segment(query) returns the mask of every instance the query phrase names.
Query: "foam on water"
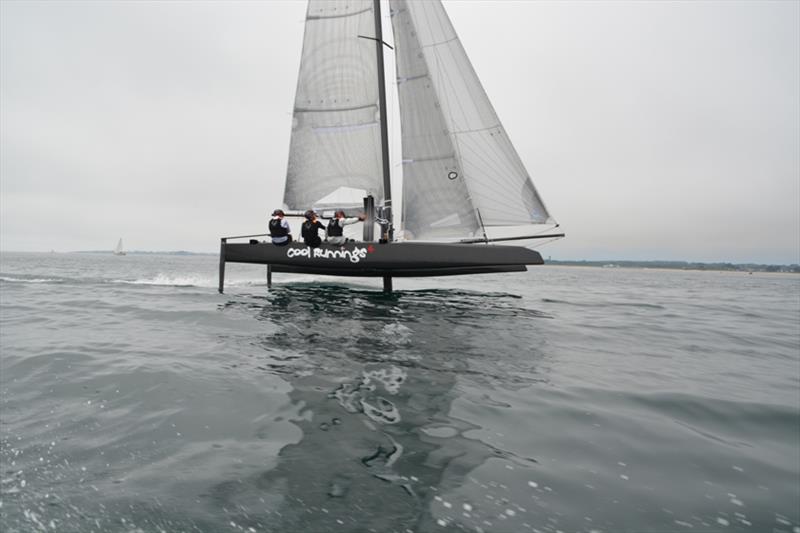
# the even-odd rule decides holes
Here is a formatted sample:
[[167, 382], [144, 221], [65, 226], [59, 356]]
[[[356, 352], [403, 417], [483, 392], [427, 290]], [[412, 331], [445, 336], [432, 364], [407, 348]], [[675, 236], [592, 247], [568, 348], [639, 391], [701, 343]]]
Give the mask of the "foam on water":
[[159, 274], [154, 277], [131, 280], [118, 279], [112, 280], [112, 283], [116, 283], [138, 285], [154, 285], [184, 287], [188, 286], [199, 287], [216, 287], [217, 281], [208, 277], [190, 276], [171, 276]]
[[0, 281], [12, 283], [59, 283], [64, 281], [60, 279], [48, 278], [20, 278], [4, 276], [0, 276]]

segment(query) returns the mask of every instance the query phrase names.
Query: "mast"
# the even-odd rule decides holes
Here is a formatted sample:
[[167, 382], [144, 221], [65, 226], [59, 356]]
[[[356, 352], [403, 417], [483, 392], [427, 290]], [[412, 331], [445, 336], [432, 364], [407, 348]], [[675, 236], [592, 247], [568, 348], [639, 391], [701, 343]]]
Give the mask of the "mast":
[[375, 22], [375, 35], [379, 97], [379, 103], [383, 172], [384, 204], [382, 218], [388, 220], [388, 224], [381, 224], [382, 230], [381, 240], [392, 241], [392, 221], [391, 181], [390, 172], [389, 149], [388, 135], [386, 94], [383, 47], [381, 11], [380, 0], [373, 0], [373, 7]]

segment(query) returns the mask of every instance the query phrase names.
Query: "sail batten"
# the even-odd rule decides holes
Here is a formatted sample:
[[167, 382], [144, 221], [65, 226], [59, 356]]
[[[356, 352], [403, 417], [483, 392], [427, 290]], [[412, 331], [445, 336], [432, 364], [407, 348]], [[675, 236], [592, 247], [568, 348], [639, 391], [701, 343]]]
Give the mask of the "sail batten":
[[310, 21], [332, 19], [348, 17], [356, 16], [368, 12], [372, 12], [372, 6], [371, 6], [358, 11], [347, 13], [343, 13], [324, 15], [317, 15], [309, 13], [306, 20]]
[[451, 160], [455, 158], [455, 153], [448, 153], [448, 154], [429, 156], [421, 156], [415, 157], [409, 153], [409, 157], [402, 162], [407, 164], [426, 161]]
[[426, 44], [421, 46], [423, 49], [427, 48], [431, 48], [443, 45], [448, 44], [457, 40], [458, 40], [458, 36], [455, 36], [451, 38], [443, 41]]
[[294, 110], [295, 113], [314, 113], [337, 112], [355, 111], [357, 110], [373, 108], [377, 110], [378, 106], [377, 102], [372, 104], [365, 104], [356, 106], [338, 107], [332, 107], [328, 108], [322, 107], [296, 107]]

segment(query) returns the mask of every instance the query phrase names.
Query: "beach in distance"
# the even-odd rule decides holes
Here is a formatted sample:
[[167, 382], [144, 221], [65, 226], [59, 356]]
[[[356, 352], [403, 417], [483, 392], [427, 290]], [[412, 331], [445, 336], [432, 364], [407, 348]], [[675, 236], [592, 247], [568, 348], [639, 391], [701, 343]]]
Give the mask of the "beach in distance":
[[800, 275], [792, 273], [695, 271], [642, 268], [583, 268], [549, 264], [520, 273], [460, 277], [395, 279], [394, 294], [382, 294], [379, 280], [275, 274], [268, 290], [263, 266], [228, 265], [225, 294], [217, 294], [218, 257], [210, 254], [13, 253], [0, 253], [0, 525], [4, 532], [67, 531], [331, 532], [335, 531], [632, 532], [697, 531], [800, 532]]

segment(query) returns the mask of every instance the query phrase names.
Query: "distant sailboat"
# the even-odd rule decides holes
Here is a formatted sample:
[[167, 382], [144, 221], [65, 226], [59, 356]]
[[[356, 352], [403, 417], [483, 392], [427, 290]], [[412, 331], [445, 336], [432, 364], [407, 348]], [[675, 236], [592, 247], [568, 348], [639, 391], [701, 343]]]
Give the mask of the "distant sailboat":
[[[332, 208], [347, 210], [349, 217], [362, 210], [357, 198], [363, 198], [363, 241], [338, 245], [325, 245], [312, 249], [299, 242], [280, 247], [264, 242], [228, 243], [228, 239], [259, 236], [222, 237], [220, 259], [220, 293], [223, 289], [225, 262], [267, 264], [268, 271], [349, 276], [383, 276], [385, 291], [391, 291], [392, 276], [437, 276], [519, 271], [544, 262], [538, 252], [519, 246], [496, 246], [490, 242], [563, 237], [562, 233], [544, 234], [548, 229], [557, 228], [492, 107], [439, 0], [390, 0], [396, 59], [396, 79], [399, 102], [403, 174], [402, 228], [396, 240], [393, 225], [385, 81], [383, 55], [388, 46], [382, 38], [380, 0], [308, 1], [304, 41], [294, 109], [287, 177], [283, 204], [287, 216], [300, 216], [308, 208], [321, 211]], [[490, 237], [487, 229], [520, 228], [528, 226], [541, 228], [531, 235]], [[375, 240], [374, 225], [380, 225], [380, 236]]]
[[122, 239], [120, 238], [116, 247], [113, 251], [114, 255], [122, 256], [126, 255], [125, 251], [123, 250], [123, 246]]

